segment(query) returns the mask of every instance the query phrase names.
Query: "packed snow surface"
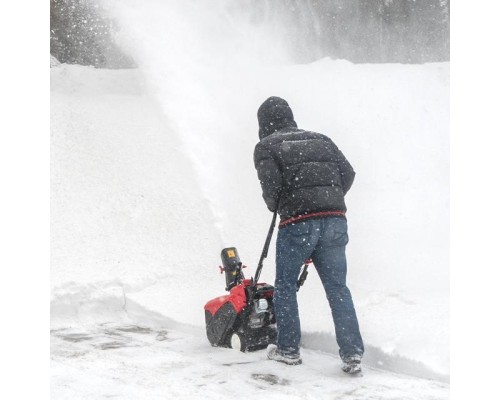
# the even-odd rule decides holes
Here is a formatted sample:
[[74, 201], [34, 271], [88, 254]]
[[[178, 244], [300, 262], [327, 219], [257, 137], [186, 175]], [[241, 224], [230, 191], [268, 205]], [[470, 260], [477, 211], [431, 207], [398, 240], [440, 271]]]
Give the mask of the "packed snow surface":
[[51, 337], [52, 357], [52, 399], [102, 399], [106, 398], [133, 399], [232, 399], [243, 395], [262, 396], [273, 399], [367, 399], [376, 400], [389, 399], [428, 400], [447, 399], [449, 386], [445, 383], [397, 374], [366, 366], [362, 377], [349, 377], [339, 369], [340, 362], [338, 356], [305, 348], [302, 353], [304, 363], [299, 366], [289, 366], [266, 360], [263, 351], [243, 354], [230, 349], [208, 347], [203, 331], [185, 327], [129, 301], [121, 311], [115, 310], [113, 321], [53, 329]]
[[[344, 60], [322, 59], [310, 64], [292, 65], [278, 50], [268, 59], [265, 46], [277, 46], [264, 26], [251, 37], [240, 19], [232, 36], [213, 20], [209, 11], [190, 7], [191, 1], [147, 2], [124, 0], [109, 9], [122, 24], [121, 39], [140, 67], [132, 70], [100, 70], [83, 66], [55, 65], [51, 70], [51, 243], [53, 398], [157, 398], [172, 395], [179, 397], [233, 398], [241, 387], [287, 398], [447, 399], [449, 366], [448, 337], [448, 274], [449, 168], [448, 144], [449, 65], [445, 63], [417, 65], [356, 65]], [[357, 174], [347, 199], [350, 240], [348, 248], [348, 284], [352, 292], [366, 349], [364, 378], [351, 380], [340, 373], [331, 315], [321, 284], [313, 269], [298, 296], [303, 336], [303, 365], [295, 369], [266, 361], [263, 352], [247, 354], [212, 348], [204, 336], [204, 303], [224, 293], [225, 282], [218, 269], [222, 247], [237, 246], [248, 276], [253, 275], [271, 218], [263, 201], [253, 162], [253, 149], [258, 139], [256, 113], [259, 104], [273, 94], [287, 99], [300, 127], [329, 135], [349, 159]], [[260, 280], [274, 283], [274, 240]]]

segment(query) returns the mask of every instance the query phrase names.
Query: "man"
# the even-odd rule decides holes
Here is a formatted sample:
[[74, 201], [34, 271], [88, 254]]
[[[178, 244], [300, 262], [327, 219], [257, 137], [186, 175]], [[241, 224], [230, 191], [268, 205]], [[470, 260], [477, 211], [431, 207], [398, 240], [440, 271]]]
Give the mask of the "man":
[[277, 209], [281, 218], [277, 240], [274, 303], [278, 332], [277, 345], [269, 345], [267, 355], [269, 359], [292, 365], [301, 364], [300, 349], [301, 334], [296, 291], [296, 282], [304, 261], [311, 258], [326, 292], [331, 309], [344, 372], [352, 374], [361, 372], [361, 360], [364, 348], [350, 291], [346, 285], [346, 264], [345, 247], [348, 242], [347, 223], [345, 216], [346, 208], [344, 197], [352, 185], [355, 173], [348, 161], [330, 138], [321, 134], [298, 129], [291, 109], [286, 101], [278, 97], [269, 97], [258, 109], [259, 135], [260, 141], [255, 147], [254, 160], [263, 191], [263, 197], [270, 212]]

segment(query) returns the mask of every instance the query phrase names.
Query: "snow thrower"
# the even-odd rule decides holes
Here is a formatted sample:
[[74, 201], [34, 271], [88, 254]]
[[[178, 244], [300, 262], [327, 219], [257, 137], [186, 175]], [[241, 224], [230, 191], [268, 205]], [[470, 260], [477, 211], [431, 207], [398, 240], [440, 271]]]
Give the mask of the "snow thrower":
[[[255, 276], [249, 279], [245, 279], [242, 269], [245, 267], [240, 260], [236, 247], [224, 248], [221, 253], [222, 264], [220, 272], [225, 274], [226, 284], [226, 290], [230, 294], [211, 299], [204, 307], [205, 311], [206, 331], [208, 339], [212, 346], [231, 348], [245, 352], [263, 349], [269, 344], [276, 343], [277, 333], [273, 302], [274, 287], [266, 283], [259, 283], [260, 274], [263, 266], [263, 262], [267, 255], [276, 220], [276, 212], [275, 212], [257, 268]], [[311, 260], [307, 260], [297, 282], [297, 292], [307, 277], [307, 267]]]

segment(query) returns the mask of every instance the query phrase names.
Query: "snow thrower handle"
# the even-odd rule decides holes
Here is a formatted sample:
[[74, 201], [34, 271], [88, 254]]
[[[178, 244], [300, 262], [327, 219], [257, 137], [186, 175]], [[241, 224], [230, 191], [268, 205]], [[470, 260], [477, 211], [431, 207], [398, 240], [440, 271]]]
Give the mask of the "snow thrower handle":
[[255, 293], [256, 287], [260, 277], [261, 271], [263, 267], [263, 260], [267, 257], [270, 244], [271, 240], [274, 230], [276, 222], [278, 209], [277, 211], [277, 207], [274, 212], [272, 220], [264, 246], [257, 268], [254, 279], [253, 278], [252, 298], [253, 300], [253, 294]]

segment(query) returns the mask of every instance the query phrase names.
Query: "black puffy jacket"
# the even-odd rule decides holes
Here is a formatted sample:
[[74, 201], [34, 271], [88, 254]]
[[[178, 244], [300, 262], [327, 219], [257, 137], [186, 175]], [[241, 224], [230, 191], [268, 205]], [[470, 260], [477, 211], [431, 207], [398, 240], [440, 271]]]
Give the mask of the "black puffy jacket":
[[314, 213], [332, 211], [346, 211], [344, 196], [350, 188], [353, 182], [355, 173], [351, 165], [330, 138], [322, 134], [298, 129], [291, 110], [286, 101], [278, 97], [271, 97], [262, 104], [258, 112], [260, 142], [256, 145], [254, 153], [254, 161], [263, 192], [263, 197], [270, 211], [276, 210], [278, 199], [281, 195], [278, 211], [282, 220]]

